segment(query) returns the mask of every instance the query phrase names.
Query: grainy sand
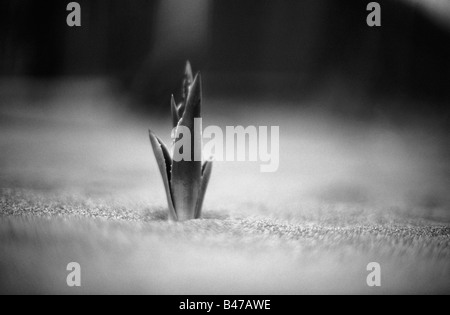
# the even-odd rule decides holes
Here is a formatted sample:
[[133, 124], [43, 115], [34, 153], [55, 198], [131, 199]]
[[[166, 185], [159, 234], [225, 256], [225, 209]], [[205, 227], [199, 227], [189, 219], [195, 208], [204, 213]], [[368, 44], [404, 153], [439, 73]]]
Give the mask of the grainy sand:
[[[0, 150], [0, 293], [150, 293], [211, 294], [344, 293], [450, 293], [450, 251], [449, 174], [442, 135], [411, 126], [400, 129], [385, 123], [351, 123], [308, 112], [287, 113], [267, 110], [260, 113], [242, 111], [231, 116], [227, 100], [210, 100], [204, 109], [204, 124], [235, 125], [280, 125], [280, 170], [272, 174], [260, 173], [258, 163], [216, 163], [206, 199], [203, 219], [182, 223], [168, 223], [163, 188], [147, 137], [146, 128], [150, 126], [167, 141], [169, 121], [140, 120], [118, 110], [118, 103], [100, 85], [78, 94], [64, 85], [44, 99], [45, 107], [33, 107], [29, 100], [14, 97], [8, 106], [0, 106], [1, 131]], [[66, 284], [66, 265], [74, 260], [82, 266], [82, 288], [69, 288]], [[382, 266], [382, 285], [379, 289], [366, 286], [367, 264], [374, 261]], [[270, 108], [269, 104], [261, 104], [262, 108]]]

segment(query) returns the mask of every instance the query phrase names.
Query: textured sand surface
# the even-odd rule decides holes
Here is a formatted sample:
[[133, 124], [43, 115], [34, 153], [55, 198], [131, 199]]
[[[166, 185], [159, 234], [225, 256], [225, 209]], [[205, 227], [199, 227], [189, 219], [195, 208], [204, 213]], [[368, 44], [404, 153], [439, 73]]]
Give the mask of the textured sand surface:
[[[143, 204], [125, 203], [108, 203], [98, 200], [86, 201], [82, 198], [61, 198], [31, 193], [3, 191], [2, 208], [7, 213], [0, 221], [1, 291], [11, 293], [155, 293], [203, 294], [214, 293], [241, 294], [355, 293], [448, 293], [450, 288], [450, 226], [419, 219], [406, 219], [401, 215], [373, 215], [372, 210], [354, 209], [326, 209], [319, 220], [314, 216], [294, 216], [280, 218], [262, 213], [249, 216], [238, 216], [212, 211], [207, 212], [205, 219], [183, 223], [168, 223], [165, 211], [149, 208]], [[73, 289], [64, 285], [67, 274], [65, 267], [72, 260], [82, 265], [82, 288]], [[373, 260], [382, 265], [382, 287], [374, 289], [366, 286], [366, 265]]]
[[[100, 84], [80, 93], [73, 92], [73, 86], [62, 86], [43, 99], [45, 106], [37, 107], [29, 106], [40, 99], [20, 99], [11, 88], [10, 106], [0, 106], [1, 132], [0, 151], [0, 293], [7, 293], [275, 293], [450, 293], [450, 252], [449, 175], [445, 139], [438, 131], [432, 132], [416, 126], [394, 127], [386, 122], [360, 123], [332, 119], [323, 114], [297, 111], [292, 113], [280, 112], [263, 103], [257, 105], [267, 109], [260, 113], [250, 112], [235, 104], [235, 112], [230, 115], [229, 100], [210, 100], [204, 111], [204, 125], [280, 125], [280, 167], [278, 172], [269, 174], [259, 173], [259, 163], [216, 163], [205, 202], [204, 219], [182, 223], [168, 223], [163, 188], [147, 137], [149, 125], [167, 141], [169, 121], [138, 119], [118, 109], [121, 103]], [[74, 261], [82, 266], [82, 288], [70, 288], [66, 286], [67, 264]], [[374, 261], [382, 265], [382, 285], [379, 289], [366, 286], [367, 264]]]

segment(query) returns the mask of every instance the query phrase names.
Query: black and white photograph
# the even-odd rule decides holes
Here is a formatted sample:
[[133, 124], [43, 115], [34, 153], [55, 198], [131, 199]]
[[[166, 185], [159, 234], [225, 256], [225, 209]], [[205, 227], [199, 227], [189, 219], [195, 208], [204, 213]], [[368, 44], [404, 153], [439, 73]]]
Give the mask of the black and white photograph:
[[[279, 311], [286, 306], [296, 307], [295, 295], [450, 295], [450, 0], [2, 0], [0, 4], [0, 295], [136, 295], [157, 296], [151, 304], [177, 311]], [[283, 306], [279, 296], [288, 296]]]

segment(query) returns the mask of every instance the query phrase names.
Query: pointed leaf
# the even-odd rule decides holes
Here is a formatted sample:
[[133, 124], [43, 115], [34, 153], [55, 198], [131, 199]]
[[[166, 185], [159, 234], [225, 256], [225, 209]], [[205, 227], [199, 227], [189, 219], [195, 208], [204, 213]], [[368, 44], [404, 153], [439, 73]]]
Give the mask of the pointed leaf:
[[194, 118], [200, 118], [201, 98], [201, 78], [199, 73], [194, 80], [189, 92], [184, 113], [179, 122], [179, 126], [184, 126], [190, 130], [191, 138], [191, 157], [190, 161], [183, 160], [179, 161], [173, 161], [172, 166], [172, 173], [171, 186], [175, 209], [177, 209], [177, 215], [179, 220], [185, 220], [195, 218], [197, 199], [201, 183], [201, 159], [202, 143], [201, 126], [195, 127]]
[[201, 110], [202, 88], [201, 75], [199, 72], [195, 77], [190, 90], [188, 97], [186, 101], [186, 106], [185, 110], [180, 118], [180, 124], [185, 126], [189, 128], [194, 128], [194, 118], [201, 118]]
[[192, 70], [191, 65], [189, 61], [187, 61], [186, 64], [185, 71], [182, 83], [182, 101], [179, 105], [178, 110], [178, 115], [180, 118], [183, 114], [186, 106], [187, 99], [189, 94], [189, 91], [193, 83], [194, 79]]
[[186, 62], [185, 71], [185, 77], [189, 84], [191, 84], [193, 82], [194, 78], [192, 68], [190, 63], [188, 59]]
[[176, 221], [178, 220], [176, 211], [174, 206], [172, 194], [170, 185], [171, 177], [171, 167], [172, 161], [169, 152], [167, 148], [161, 140], [149, 129], [149, 134], [150, 140], [154, 153], [157, 162], [163, 181], [166, 193], [168, 203], [169, 213], [169, 219]]
[[196, 217], [196, 219], [201, 217], [202, 208], [204, 199], [209, 181], [211, 175], [213, 162], [210, 159], [209, 161], [205, 161], [202, 168], [202, 177], [201, 182], [200, 189], [197, 201], [195, 219]]
[[174, 128], [177, 126], [179, 119], [178, 113], [178, 109], [173, 95], [171, 97], [171, 105], [172, 123], [172, 128]]
[[194, 80], [191, 65], [189, 61], [186, 62], [186, 63], [184, 76], [182, 84], [182, 94], [183, 100], [184, 102], [187, 98], [189, 93], [189, 88], [193, 81]]

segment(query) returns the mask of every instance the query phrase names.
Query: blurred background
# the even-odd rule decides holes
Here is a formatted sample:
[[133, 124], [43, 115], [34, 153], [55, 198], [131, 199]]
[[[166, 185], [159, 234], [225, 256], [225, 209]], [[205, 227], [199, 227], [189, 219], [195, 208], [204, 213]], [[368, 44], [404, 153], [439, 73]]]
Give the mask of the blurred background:
[[[82, 27], [67, 27], [67, 0], [3, 0], [0, 5], [0, 79], [1, 163], [0, 180], [3, 187], [43, 189], [79, 189], [89, 194], [128, 190], [156, 198], [154, 202], [164, 205], [162, 187], [148, 142], [146, 129], [150, 126], [167, 141], [169, 137], [169, 98], [172, 92], [179, 99], [181, 77], [186, 59], [190, 60], [195, 70], [201, 70], [203, 79], [205, 125], [281, 125], [281, 165], [277, 175], [264, 175], [242, 163], [219, 164], [212, 182], [209, 205], [215, 207], [234, 200], [267, 206], [273, 203], [278, 206], [310, 200], [358, 203], [375, 202], [421, 208], [430, 216], [447, 217], [449, 201], [448, 192], [450, 180], [449, 161], [450, 41], [450, 3], [445, 0], [380, 0], [382, 27], [368, 27], [366, 23], [368, 1], [354, 0], [213, 0], [80, 0]], [[280, 198], [264, 198], [261, 193], [268, 191]], [[246, 177], [239, 183], [234, 183], [236, 176]]]
[[[450, 22], [449, 3], [445, 0], [378, 0], [382, 8], [382, 27], [368, 27], [366, 23], [368, 1], [353, 0], [342, 2], [331, 0], [274, 1], [268, 0], [184, 0], [137, 0], [129, 3], [118, 0], [78, 1], [82, 9], [82, 27], [66, 27], [67, 1], [2, 0], [0, 69], [3, 79], [22, 78], [53, 80], [69, 77], [105, 77], [111, 79], [149, 111], [157, 106], [166, 109], [170, 94], [179, 90], [177, 79], [186, 59], [190, 59], [195, 68], [207, 73], [207, 94], [263, 98], [271, 97], [275, 100], [297, 99], [326, 94], [333, 99], [332, 109], [370, 117], [382, 113], [404, 115], [414, 111], [447, 119], [450, 88]], [[375, 102], [386, 98], [404, 101], [391, 103]], [[364, 101], [348, 104], [346, 97], [357, 98]]]

